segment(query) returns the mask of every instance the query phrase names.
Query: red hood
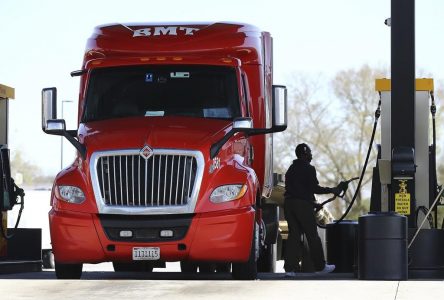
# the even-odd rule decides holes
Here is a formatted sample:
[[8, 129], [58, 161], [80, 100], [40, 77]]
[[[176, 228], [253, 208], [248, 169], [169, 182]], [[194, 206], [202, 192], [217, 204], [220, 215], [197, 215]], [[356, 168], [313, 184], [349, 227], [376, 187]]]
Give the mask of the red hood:
[[153, 148], [191, 149], [205, 151], [209, 151], [209, 147], [223, 136], [230, 128], [231, 122], [226, 120], [180, 117], [152, 117], [148, 118], [144, 117], [115, 119], [111, 120], [91, 122], [80, 126], [79, 131], [80, 142], [84, 143], [87, 149], [88, 153], [98, 151], [118, 149], [141, 148], [146, 144]]

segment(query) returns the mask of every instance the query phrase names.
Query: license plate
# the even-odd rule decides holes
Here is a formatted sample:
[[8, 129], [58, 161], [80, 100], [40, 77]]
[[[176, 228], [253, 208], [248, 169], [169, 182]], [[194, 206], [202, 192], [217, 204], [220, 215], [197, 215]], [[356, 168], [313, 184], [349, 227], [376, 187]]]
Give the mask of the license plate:
[[132, 256], [133, 260], [159, 260], [160, 258], [160, 248], [158, 247], [134, 247], [133, 249]]

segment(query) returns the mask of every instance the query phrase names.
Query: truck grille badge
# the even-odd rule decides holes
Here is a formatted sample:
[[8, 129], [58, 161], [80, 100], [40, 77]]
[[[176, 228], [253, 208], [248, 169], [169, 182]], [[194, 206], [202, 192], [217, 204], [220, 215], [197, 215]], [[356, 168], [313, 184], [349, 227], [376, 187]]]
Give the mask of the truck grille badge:
[[140, 153], [140, 156], [146, 160], [152, 156], [153, 154], [153, 150], [147, 145], [145, 145], [141, 150], [139, 153]]

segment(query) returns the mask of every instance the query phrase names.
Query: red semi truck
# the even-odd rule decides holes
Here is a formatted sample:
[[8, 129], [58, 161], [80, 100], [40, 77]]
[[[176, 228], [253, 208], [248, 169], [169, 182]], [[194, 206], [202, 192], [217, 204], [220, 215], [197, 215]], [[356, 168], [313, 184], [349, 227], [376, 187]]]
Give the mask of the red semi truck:
[[247, 24], [221, 23], [201, 24], [110, 24], [97, 27], [87, 43], [82, 69], [70, 74], [81, 77], [78, 112], [78, 130], [66, 130], [65, 121], [56, 117], [56, 87], [42, 90], [42, 128], [45, 133], [65, 136], [78, 151], [75, 161], [57, 175], [53, 186], [49, 216], [51, 236], [57, 278], [81, 278], [83, 263], [113, 262], [116, 271], [141, 270], [149, 271], [170, 261], [180, 261], [183, 272], [223, 270], [231, 270], [234, 279], [255, 279], [258, 271], [272, 271], [275, 260], [275, 248], [278, 226], [277, 206], [266, 201], [273, 187], [272, 158], [272, 133], [286, 130], [286, 87], [272, 84], [272, 39], [269, 33]]

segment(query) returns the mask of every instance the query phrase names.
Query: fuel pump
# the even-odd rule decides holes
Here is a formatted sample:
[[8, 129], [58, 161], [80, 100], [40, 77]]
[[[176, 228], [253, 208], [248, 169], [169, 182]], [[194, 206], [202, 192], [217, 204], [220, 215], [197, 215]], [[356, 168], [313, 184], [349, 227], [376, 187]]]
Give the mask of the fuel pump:
[[[0, 84], [0, 210], [1, 214], [0, 231], [0, 273], [28, 272], [33, 271], [41, 271], [42, 267], [41, 252], [41, 229], [28, 228], [22, 229], [17, 228], [21, 217], [24, 206], [24, 191], [16, 185], [11, 175], [10, 162], [10, 152], [7, 146], [8, 142], [8, 129], [9, 99], [14, 99], [15, 95], [14, 89]], [[14, 228], [7, 228], [7, 213], [14, 208], [15, 204], [20, 206]]]
[[[441, 194], [436, 181], [436, 147], [434, 86], [432, 79], [415, 79], [415, 0], [391, 0], [391, 18], [386, 20], [386, 25], [391, 26], [391, 79], [376, 79], [376, 89], [381, 97], [381, 143], [378, 155], [378, 161], [373, 173], [371, 204], [371, 211], [360, 223], [360, 242], [363, 246], [359, 250], [363, 272], [363, 279], [389, 279], [381, 270], [388, 270], [378, 266], [388, 262], [399, 280], [410, 278], [444, 278], [444, 230], [437, 226], [436, 212]], [[378, 255], [371, 251], [375, 240], [386, 248], [378, 246]], [[432, 120], [433, 142], [430, 146], [430, 120]], [[369, 266], [373, 271], [363, 270]], [[365, 262], [374, 262], [373, 267]], [[398, 242], [398, 249], [392, 246]], [[360, 252], [364, 249], [368, 256]], [[394, 267], [394, 260], [399, 263]], [[362, 232], [366, 236], [361, 239]]]
[[9, 210], [12, 205], [10, 202], [10, 186], [9, 182], [10, 178], [9, 163], [9, 159], [6, 161], [6, 150], [2, 150], [7, 143], [8, 137], [8, 111], [9, 99], [14, 99], [15, 95], [15, 91], [13, 88], [0, 84], [0, 146], [1, 150], [0, 161], [0, 210], [1, 216], [0, 221], [0, 228], [1, 232], [0, 237], [0, 258], [6, 256], [7, 252], [7, 245], [5, 237], [6, 233], [3, 229], [7, 227], [7, 210]]
[[417, 227], [416, 211], [418, 207], [429, 207], [429, 199], [432, 191], [436, 189], [436, 184], [431, 184], [429, 178], [435, 178], [436, 170], [434, 164], [429, 163], [433, 160], [435, 144], [429, 145], [429, 116], [430, 96], [434, 88], [433, 79], [416, 79], [415, 84], [416, 89], [414, 103], [414, 125], [413, 129], [414, 139], [414, 148], [402, 146], [396, 148], [392, 147], [392, 136], [393, 112], [397, 109], [392, 102], [391, 85], [391, 79], [377, 79], [375, 83], [376, 90], [381, 94], [382, 109], [381, 132], [381, 145], [379, 165], [379, 171], [381, 187], [380, 207], [381, 211], [394, 211], [409, 218], [409, 228]]
[[[379, 195], [372, 194], [372, 207], [378, 207], [380, 211], [393, 211], [408, 218], [408, 261], [409, 277], [444, 278], [444, 257], [441, 252], [444, 247], [444, 229], [438, 228], [437, 211], [440, 204], [439, 200], [441, 195], [438, 191], [438, 186], [436, 180], [436, 137], [435, 126], [432, 127], [432, 135], [430, 133], [430, 120], [434, 121], [436, 109], [433, 93], [434, 87], [433, 79], [415, 79], [415, 90], [413, 107], [414, 119], [412, 131], [414, 147], [393, 147], [393, 124], [401, 117], [396, 115], [397, 108], [393, 98], [391, 79], [376, 79], [376, 91], [381, 92], [382, 106], [381, 137], [381, 145], [380, 158], [378, 162], [379, 178]], [[374, 175], [374, 184], [377, 179]], [[432, 144], [429, 143], [432, 136]]]

